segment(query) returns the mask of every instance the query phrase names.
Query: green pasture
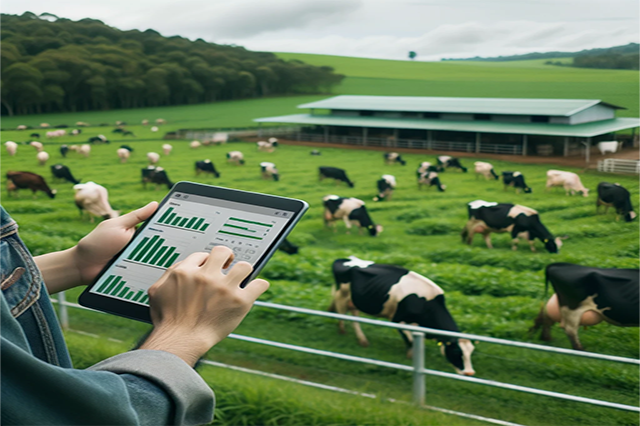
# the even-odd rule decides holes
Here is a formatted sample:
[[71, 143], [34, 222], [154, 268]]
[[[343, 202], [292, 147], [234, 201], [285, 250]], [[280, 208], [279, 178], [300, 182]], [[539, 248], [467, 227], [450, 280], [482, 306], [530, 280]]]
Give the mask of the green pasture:
[[[434, 280], [445, 290], [449, 308], [462, 331], [527, 342], [542, 343], [528, 331], [544, 299], [543, 267], [552, 262], [569, 262], [602, 267], [638, 268], [638, 224], [615, 221], [614, 213], [595, 215], [595, 197], [566, 196], [561, 188], [545, 192], [545, 171], [552, 167], [490, 160], [498, 171], [519, 169], [525, 176], [534, 193], [517, 195], [512, 191], [504, 191], [500, 182], [477, 179], [472, 172], [446, 171], [440, 176], [448, 191], [418, 190], [414, 174], [419, 161], [434, 161], [436, 153], [406, 154], [407, 166], [385, 166], [380, 152], [321, 148], [322, 156], [309, 156], [310, 147], [283, 146], [271, 154], [257, 152], [254, 144], [242, 142], [191, 150], [187, 141], [173, 141], [174, 151], [159, 163], [174, 181], [185, 180], [299, 198], [309, 201], [311, 208], [289, 238], [302, 249], [295, 257], [278, 252], [261, 274], [272, 283], [262, 300], [323, 310], [330, 304], [332, 279], [330, 265], [336, 258], [354, 255], [364, 259], [405, 266]], [[3, 204], [19, 223], [21, 236], [35, 255], [70, 247], [96, 226], [80, 216], [74, 204], [71, 183], [51, 182], [49, 165], [59, 162], [69, 166], [76, 177], [97, 182], [109, 190], [112, 207], [124, 213], [164, 196], [167, 189], [142, 189], [139, 170], [147, 165], [145, 152], [161, 152], [162, 139], [139, 126], [134, 129], [138, 139], [112, 137], [112, 144], [93, 146], [89, 159], [72, 153], [64, 160], [57, 151], [60, 142], [73, 142], [71, 135], [44, 146], [52, 157], [47, 167], [38, 167], [33, 147], [21, 145], [15, 157], [2, 156], [2, 170], [25, 170], [43, 174], [59, 193], [53, 201], [40, 193], [36, 199], [23, 190], [19, 198], [9, 198], [2, 188]], [[479, 343], [472, 359], [478, 377], [633, 405], [638, 405], [638, 368]], [[636, 414], [427, 377], [428, 404], [524, 424], [565, 425], [639, 424]], [[411, 375], [406, 373], [227, 340], [208, 353], [210, 359], [410, 401]], [[406, 364], [404, 344], [395, 331], [363, 326], [372, 346], [360, 348], [350, 327], [345, 335], [338, 335], [335, 321], [255, 308], [238, 330], [240, 334]], [[568, 237], [559, 255], [548, 254], [539, 241], [533, 253], [523, 241], [518, 251], [511, 251], [509, 235], [493, 235], [494, 250], [487, 249], [479, 236], [470, 248], [461, 243], [459, 233], [466, 221], [466, 203], [476, 199], [524, 204], [539, 211], [543, 222], [553, 234]], [[328, 193], [364, 199], [375, 223], [385, 226], [380, 237], [347, 233], [340, 222], [335, 233], [323, 227], [321, 199]], [[638, 329], [626, 329], [603, 324], [579, 332], [587, 351], [639, 358]], [[149, 328], [143, 324], [101, 314], [72, 310], [71, 328], [133, 343]], [[580, 173], [584, 185], [594, 191], [600, 181], [618, 182], [630, 190], [637, 207], [639, 190], [638, 177], [610, 175], [566, 169]], [[344, 167], [356, 185], [352, 188], [317, 179], [317, 167], [324, 165]], [[395, 174], [399, 184], [391, 201], [374, 203], [375, 183], [382, 173]], [[427, 368], [453, 372], [433, 342], [427, 342]], [[220, 179], [194, 175], [194, 161], [210, 158], [221, 173]], [[275, 162], [282, 175], [279, 182], [261, 180], [258, 163], [267, 160]], [[128, 163], [120, 164], [115, 152], [122, 140], [135, 148]], [[232, 150], [245, 152], [246, 166], [225, 164], [225, 153]], [[569, 348], [568, 340], [556, 325], [550, 345]], [[348, 417], [326, 424], [386, 423]], [[24, 132], [11, 131], [2, 133], [2, 140], [24, 140]], [[88, 128], [82, 138], [111, 128]], [[462, 163], [472, 169], [472, 159], [462, 159]], [[126, 112], [119, 119], [134, 121]], [[73, 122], [83, 119], [69, 116], [64, 120]], [[80, 289], [68, 293], [73, 301]], [[346, 398], [332, 393], [327, 398]], [[157, 115], [171, 121], [170, 114]], [[191, 115], [180, 112], [186, 121]]]

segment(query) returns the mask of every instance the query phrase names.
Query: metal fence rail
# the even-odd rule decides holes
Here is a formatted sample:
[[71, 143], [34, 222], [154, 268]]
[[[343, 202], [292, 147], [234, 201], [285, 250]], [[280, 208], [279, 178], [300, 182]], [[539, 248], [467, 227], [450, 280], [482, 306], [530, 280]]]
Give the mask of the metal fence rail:
[[640, 174], [640, 161], [635, 160], [613, 159], [607, 159], [598, 161], [598, 171], [605, 172], [616, 173]]

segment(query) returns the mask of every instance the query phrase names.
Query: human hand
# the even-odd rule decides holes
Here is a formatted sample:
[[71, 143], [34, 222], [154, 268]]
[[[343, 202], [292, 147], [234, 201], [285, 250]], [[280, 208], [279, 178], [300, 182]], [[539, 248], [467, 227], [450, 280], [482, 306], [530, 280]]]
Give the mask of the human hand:
[[158, 203], [154, 201], [141, 208], [119, 217], [103, 221], [90, 233], [79, 241], [73, 252], [75, 263], [80, 275], [81, 281], [80, 285], [86, 285], [90, 284], [107, 263], [130, 241], [135, 232], [135, 226], [150, 217], [157, 209]]
[[252, 272], [252, 266], [246, 262], [239, 262], [225, 275], [222, 271], [232, 263], [235, 254], [228, 248], [223, 246], [216, 246], [208, 253], [200, 252], [194, 253], [166, 270], [162, 277], [148, 289], [151, 314], [154, 329], [147, 340], [140, 348], [162, 350], [176, 354], [188, 363], [192, 365], [213, 346], [229, 335], [240, 323], [249, 311], [254, 301], [269, 288], [269, 283], [260, 279], [254, 280], [242, 289], [239, 284]]

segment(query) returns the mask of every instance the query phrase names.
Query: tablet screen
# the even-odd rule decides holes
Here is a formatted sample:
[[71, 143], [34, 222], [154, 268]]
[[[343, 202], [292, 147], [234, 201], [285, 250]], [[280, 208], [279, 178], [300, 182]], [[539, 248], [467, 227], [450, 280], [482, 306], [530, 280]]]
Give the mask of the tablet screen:
[[200, 251], [209, 252], [214, 246], [221, 245], [231, 248], [235, 254], [234, 263], [238, 261], [246, 261], [253, 266], [271, 246], [286, 225], [294, 217], [294, 212], [218, 199], [180, 192], [175, 192], [167, 202], [163, 204], [146, 227], [139, 233], [128, 247], [91, 288], [89, 292], [109, 297], [148, 306], [147, 289], [159, 279], [166, 269], [176, 262], [184, 259], [192, 253]]

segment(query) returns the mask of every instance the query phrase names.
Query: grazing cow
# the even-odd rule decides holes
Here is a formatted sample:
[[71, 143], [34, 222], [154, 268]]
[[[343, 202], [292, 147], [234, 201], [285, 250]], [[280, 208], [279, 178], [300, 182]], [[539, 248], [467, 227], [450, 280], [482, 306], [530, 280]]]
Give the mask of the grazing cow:
[[64, 136], [66, 134], [66, 130], [62, 129], [59, 130], [51, 131], [46, 132], [46, 137], [48, 138], [52, 138]]
[[278, 141], [278, 139], [274, 137], [272, 137], [268, 139], [268, 142], [274, 144], [272, 143], [277, 143]]
[[7, 151], [10, 156], [15, 156], [15, 155], [17, 151], [18, 145], [16, 142], [10, 141], [8, 141], [4, 143]]
[[74, 129], [69, 133], [74, 136], [78, 135], [82, 133], [82, 130], [80, 129]]
[[141, 122], [142, 125], [147, 125], [149, 124], [149, 120], [147, 119], [143, 119]]
[[146, 183], [154, 183], [156, 191], [158, 189], [158, 185], [167, 185], [168, 190], [173, 187], [173, 182], [170, 181], [166, 172], [162, 167], [148, 166], [148, 167], [141, 169], [142, 181], [143, 187], [146, 188]]
[[125, 163], [127, 162], [130, 155], [130, 151], [125, 148], [120, 148], [116, 150], [117, 154], [117, 155], [120, 160], [121, 163]]
[[69, 151], [78, 152], [80, 151], [80, 145], [72, 145], [68, 147]]
[[122, 145], [119, 147], [127, 150], [130, 152], [133, 152], [134, 150], [133, 148], [127, 145]]
[[40, 128], [47, 128], [51, 127], [49, 123], [40, 123]]
[[40, 134], [38, 133], [31, 133], [29, 138], [40, 139]]
[[162, 119], [163, 118], [159, 118], [155, 120], [155, 123], [158, 125], [162, 125], [166, 124], [166, 120]]
[[394, 190], [396, 186], [396, 181], [394, 176], [392, 175], [385, 174], [377, 181], [378, 195], [373, 198], [374, 201], [390, 200], [392, 196]]
[[28, 126], [24, 125], [18, 125], [16, 129], [17, 130], [24, 130], [28, 129]]
[[[276, 139], [275, 141], [271, 142], [261, 141], [257, 142], [257, 149], [262, 152], [269, 152], [269, 153], [273, 152], [278, 145], [278, 143]], [[271, 138], [274, 139], [276, 138]]]
[[111, 142], [103, 135], [101, 134], [94, 137], [89, 138], [88, 141], [88, 142], [93, 144], [102, 143], [108, 144]]
[[353, 188], [355, 184], [354, 182], [350, 181], [346, 174], [346, 171], [343, 169], [332, 167], [325, 166], [321, 166], [319, 169], [319, 180], [321, 181], [325, 178], [330, 178], [335, 180], [336, 182], [341, 181], [346, 183], [349, 187]]
[[121, 136], [130, 136], [135, 137], [135, 135], [132, 131], [124, 130], [126, 131], [122, 132]]
[[172, 150], [172, 145], [168, 144], [163, 144], [162, 146], [163, 154], [166, 156], [170, 154]]
[[518, 171], [513, 172], [509, 171], [504, 171], [506, 172], [502, 172], [502, 176], [504, 185], [504, 190], [506, 191], [508, 186], [514, 187], [518, 195], [521, 189], [526, 193], [531, 193], [532, 189], [526, 185], [523, 175]]
[[277, 169], [275, 164], [270, 162], [261, 162], [260, 165], [262, 178], [264, 179], [268, 179], [273, 178], [274, 181], [279, 181], [279, 173]]
[[41, 142], [35, 141], [33, 141], [28, 144], [36, 149], [36, 151], [41, 152], [43, 149], [43, 145]]
[[152, 152], [148, 152], [147, 155], [147, 159], [148, 159], [150, 164], [152, 165], [157, 164], [160, 158], [160, 156], [158, 153]]
[[67, 152], [68, 154], [69, 149], [68, 145], [64, 144], [65, 145], [61, 145], [59, 149], [60, 153], [64, 159], [65, 157], [66, 159]]
[[433, 171], [428, 171], [421, 174], [418, 179], [418, 189], [422, 189], [423, 186], [427, 186], [428, 189], [432, 186], [435, 186], [439, 192], [444, 192], [446, 188], [446, 185], [442, 184], [437, 173]]
[[220, 173], [216, 169], [214, 164], [208, 159], [204, 160], [195, 162], [195, 169], [196, 175], [200, 175], [200, 173], [206, 173], [213, 174], [216, 178], [220, 178]]
[[484, 162], [475, 162], [474, 165], [475, 167], [476, 179], [481, 175], [485, 177], [488, 181], [492, 177], [498, 181], [499, 177], [495, 172], [493, 167], [490, 163]]
[[406, 166], [406, 161], [402, 159], [402, 157], [396, 152], [392, 152], [388, 153], [384, 153], [383, 156], [385, 164], [390, 165], [394, 164], [399, 163], [404, 166], [405, 164]]
[[577, 174], [570, 172], [555, 170], [547, 170], [547, 181], [546, 186], [547, 190], [552, 187], [561, 186], [565, 189], [567, 195], [575, 195], [576, 192], [581, 192], [584, 197], [588, 196], [589, 189], [585, 188]]
[[347, 227], [347, 234], [349, 234], [353, 221], [359, 228], [360, 234], [362, 229], [366, 228], [371, 236], [376, 236], [383, 231], [382, 225], [375, 225], [367, 212], [364, 201], [354, 198], [343, 198], [336, 195], [328, 195], [323, 198], [323, 204], [325, 209], [324, 214], [324, 221], [326, 226], [332, 226], [336, 232], [335, 221], [342, 219]]
[[419, 179], [421, 175], [425, 173], [426, 172], [440, 172], [444, 170], [442, 166], [431, 165], [433, 164], [429, 162], [421, 162], [416, 172], [417, 178]]
[[462, 166], [459, 160], [459, 159], [449, 156], [439, 156], [437, 159], [437, 163], [444, 168], [458, 168], [464, 172], [466, 173], [468, 170], [467, 168]]
[[86, 158], [88, 158], [90, 154], [91, 150], [91, 146], [87, 144], [83, 144], [78, 148], [78, 152]]
[[37, 153], [37, 159], [39, 163], [40, 166], [44, 166], [50, 157], [48, 153], [44, 151], [42, 151]]
[[476, 232], [482, 234], [488, 248], [493, 248], [490, 237], [491, 232], [501, 233], [510, 232], [512, 237], [512, 250], [516, 250], [520, 237], [525, 238], [529, 241], [531, 251], [535, 251], [534, 242], [535, 238], [541, 239], [549, 253], [558, 253], [563, 241], [560, 237], [555, 238], [541, 222], [537, 211], [524, 206], [505, 203], [501, 204], [479, 200], [468, 203], [469, 219], [461, 234], [462, 241], [470, 245]]
[[597, 188], [598, 196], [596, 203], [596, 214], [598, 214], [601, 205], [605, 205], [605, 215], [607, 212], [609, 207], [614, 206], [617, 214], [616, 221], [619, 220], [620, 216], [624, 217], [625, 221], [629, 222], [635, 219], [637, 216], [633, 208], [629, 191], [620, 185], [606, 182], [600, 182]]
[[149, 129], [153, 132], [156, 132], [160, 129], [156, 126], [153, 126]]
[[299, 247], [286, 239], [284, 239], [280, 244], [278, 247], [278, 250], [282, 251], [290, 255], [293, 255], [298, 253], [299, 251]]
[[116, 129], [112, 130], [112, 133], [123, 133], [125, 130], [122, 128], [114, 128]]
[[199, 148], [202, 144], [198, 141], [192, 141], [190, 144], [190, 148], [195, 149]]
[[321, 153], [319, 150], [312, 150], [310, 153], [310, 155], [314, 156], [318, 156], [322, 154]]
[[[443, 290], [431, 280], [417, 273], [395, 265], [378, 264], [351, 256], [347, 259], [337, 259], [332, 266], [335, 282], [333, 290], [333, 300], [329, 310], [342, 314], [349, 312], [355, 317], [361, 311], [369, 315], [386, 318], [393, 322], [453, 332], [459, 332], [457, 324], [447, 309]], [[475, 374], [471, 361], [471, 355], [475, 347], [468, 339], [426, 334], [426, 338], [437, 340], [445, 357], [454, 367], [458, 374], [471, 376]], [[366, 347], [370, 344], [357, 322], [353, 322], [353, 327], [360, 345]], [[408, 348], [407, 357], [412, 358], [412, 334], [407, 331], [398, 330]], [[339, 332], [344, 333], [344, 321], [339, 321]]]
[[55, 198], [56, 190], [51, 190], [43, 177], [34, 173], [22, 171], [8, 171], [6, 175], [7, 179], [7, 188], [9, 196], [12, 192], [16, 192], [20, 189], [29, 189], [34, 193], [34, 198], [37, 191], [44, 191], [51, 199]]
[[55, 179], [61, 179], [65, 180], [74, 184], [79, 184], [81, 180], [74, 178], [70, 170], [67, 166], [61, 164], [51, 165], [51, 170], [52, 174]]
[[536, 319], [531, 331], [535, 331], [542, 326], [541, 340], [551, 340], [550, 328], [554, 323], [559, 322], [575, 350], [584, 350], [578, 336], [579, 326], [592, 326], [604, 321], [617, 326], [626, 327], [639, 327], [639, 290], [640, 286], [638, 269], [616, 269], [598, 268], [566, 263], [554, 263], [546, 266], [546, 293], [550, 281], [555, 293], [542, 308]]
[[237, 165], [244, 165], [245, 161], [242, 152], [238, 151], [231, 151], [226, 154], [227, 162], [230, 163], [234, 163]]
[[78, 127], [89, 127], [89, 123], [79, 121], [74, 124]]
[[108, 200], [108, 192], [106, 188], [93, 182], [86, 182], [88, 183], [74, 185], [74, 201], [79, 210], [81, 217], [83, 216], [83, 211], [87, 211], [89, 214], [91, 222], [94, 223], [94, 216], [106, 219], [114, 218], [119, 216], [119, 212], [112, 209]]

